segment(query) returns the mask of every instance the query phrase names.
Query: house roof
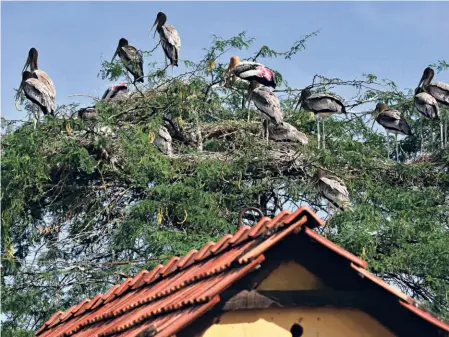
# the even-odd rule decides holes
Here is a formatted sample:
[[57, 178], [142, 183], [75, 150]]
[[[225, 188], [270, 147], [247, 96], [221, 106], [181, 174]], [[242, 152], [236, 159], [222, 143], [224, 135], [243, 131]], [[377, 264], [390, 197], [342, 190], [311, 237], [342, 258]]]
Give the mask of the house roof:
[[173, 256], [165, 265], [158, 265], [152, 271], [142, 270], [135, 277], [126, 279], [122, 284], [116, 285], [104, 294], [99, 294], [92, 299], [86, 299], [64, 312], [57, 312], [48, 319], [36, 333], [36, 337], [109, 337], [129, 337], [146, 336], [169, 337], [181, 330], [220, 302], [222, 293], [238, 280], [260, 266], [265, 259], [264, 253], [286, 237], [300, 232], [312, 239], [322, 246], [347, 260], [354, 271], [396, 297], [402, 306], [421, 319], [444, 331], [449, 332], [449, 325], [441, 321], [419, 307], [419, 303], [391, 286], [367, 270], [367, 263], [315, 232], [313, 228], [323, 225], [323, 221], [307, 207], [302, 207], [293, 212], [283, 211], [273, 218], [264, 217], [253, 227], [241, 226], [234, 235], [227, 234], [217, 242], [209, 242], [199, 250], [192, 250], [182, 257]]

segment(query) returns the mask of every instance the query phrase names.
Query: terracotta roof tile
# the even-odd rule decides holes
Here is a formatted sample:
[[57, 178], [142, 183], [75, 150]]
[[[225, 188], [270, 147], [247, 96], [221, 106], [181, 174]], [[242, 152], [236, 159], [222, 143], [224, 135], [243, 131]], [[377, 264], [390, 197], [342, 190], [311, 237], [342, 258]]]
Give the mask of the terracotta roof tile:
[[400, 304], [410, 311], [419, 316], [428, 322], [440, 328], [445, 331], [449, 332], [449, 324], [447, 324], [441, 321], [429, 313], [415, 306], [414, 304], [402, 301], [400, 301]]
[[283, 210], [272, 219], [264, 217], [253, 227], [241, 226], [234, 235], [227, 234], [216, 243], [210, 241], [199, 250], [191, 250], [183, 257], [173, 257], [164, 265], [158, 265], [152, 271], [142, 270], [133, 278], [128, 278], [122, 284], [114, 286], [104, 294], [95, 296], [91, 301], [87, 299], [72, 307], [64, 313], [56, 312], [35, 334], [39, 337], [137, 337], [143, 336], [170, 337], [220, 301], [219, 295], [228, 287], [262, 263], [265, 252], [287, 236], [297, 233], [310, 237], [325, 247], [347, 259], [356, 272], [397, 296], [403, 306], [421, 318], [449, 332], [449, 326], [413, 305], [413, 300], [390, 286], [366, 270], [368, 264], [310, 229], [324, 223], [308, 207], [302, 207], [292, 213]]

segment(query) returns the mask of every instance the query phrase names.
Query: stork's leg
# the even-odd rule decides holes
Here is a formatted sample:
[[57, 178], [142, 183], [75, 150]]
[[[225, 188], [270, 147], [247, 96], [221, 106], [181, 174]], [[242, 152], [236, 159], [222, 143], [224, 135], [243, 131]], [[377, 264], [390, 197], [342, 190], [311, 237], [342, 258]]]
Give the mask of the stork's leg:
[[323, 145], [323, 149], [325, 149], [325, 131], [324, 124], [325, 122], [323, 118], [322, 123], [322, 133]]
[[396, 159], [398, 163], [399, 161], [399, 149], [397, 137], [397, 132], [395, 135], [396, 151]]
[[446, 148], [447, 144], [447, 121], [448, 120], [444, 121], [444, 148]]
[[265, 121], [265, 125], [266, 139], [267, 144], [269, 140], [268, 125], [268, 121]]
[[434, 145], [435, 139], [433, 132], [433, 128], [434, 127], [430, 126], [430, 140], [431, 144], [430, 149], [432, 150]]
[[390, 158], [389, 155], [389, 133], [387, 129], [386, 131], [387, 147], [387, 156], [388, 160]]
[[171, 65], [172, 71], [172, 78], [174, 78], [174, 65]]
[[422, 155], [423, 152], [423, 122], [421, 117], [420, 119], [420, 151]]
[[34, 129], [38, 128], [37, 127], [38, 117], [36, 117], [35, 107], [33, 105], [32, 109], [33, 123]]

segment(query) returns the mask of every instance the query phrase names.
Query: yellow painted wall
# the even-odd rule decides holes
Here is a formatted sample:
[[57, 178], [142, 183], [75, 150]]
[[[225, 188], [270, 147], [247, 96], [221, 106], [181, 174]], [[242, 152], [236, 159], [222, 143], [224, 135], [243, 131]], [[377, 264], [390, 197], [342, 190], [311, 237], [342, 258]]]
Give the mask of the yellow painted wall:
[[314, 275], [301, 265], [293, 261], [284, 261], [269, 275], [265, 278], [257, 288], [257, 290], [304, 290], [323, 289], [327, 288], [322, 280]]
[[360, 310], [354, 309], [325, 307], [321, 308], [298, 307], [296, 308], [272, 308], [256, 310], [240, 311], [227, 312], [220, 316], [218, 323], [212, 325], [202, 332], [197, 335], [197, 337], [291, 337], [290, 328], [295, 323], [300, 324], [304, 330], [302, 337], [392, 337], [396, 336], [384, 327], [373, 318]]

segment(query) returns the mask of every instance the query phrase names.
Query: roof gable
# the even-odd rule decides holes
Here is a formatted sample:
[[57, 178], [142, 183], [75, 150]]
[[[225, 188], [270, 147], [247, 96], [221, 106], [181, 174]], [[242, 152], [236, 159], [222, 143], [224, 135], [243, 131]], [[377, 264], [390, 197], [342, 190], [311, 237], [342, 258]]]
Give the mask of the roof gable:
[[311, 229], [324, 224], [308, 207], [302, 207], [292, 213], [284, 210], [272, 219], [264, 217], [253, 227], [241, 226], [234, 235], [226, 235], [216, 243], [210, 242], [198, 251], [193, 249], [183, 257], [173, 257], [164, 265], [159, 265], [151, 271], [143, 270], [133, 278], [129, 278], [122, 283], [113, 287], [104, 294], [100, 294], [91, 299], [86, 299], [64, 312], [58, 312], [51, 316], [36, 333], [36, 337], [105, 337], [114, 335], [114, 337], [135, 337], [143, 334], [147, 336], [168, 337], [176, 333], [215, 306], [221, 300], [220, 295], [229, 287], [241, 278], [257, 268], [265, 259], [264, 253], [286, 237], [300, 232], [329, 250], [349, 260], [354, 271], [396, 296], [401, 304], [420, 318], [449, 333], [449, 326], [416, 306], [417, 302], [390, 286], [382, 280], [366, 270], [367, 263], [318, 234]]

